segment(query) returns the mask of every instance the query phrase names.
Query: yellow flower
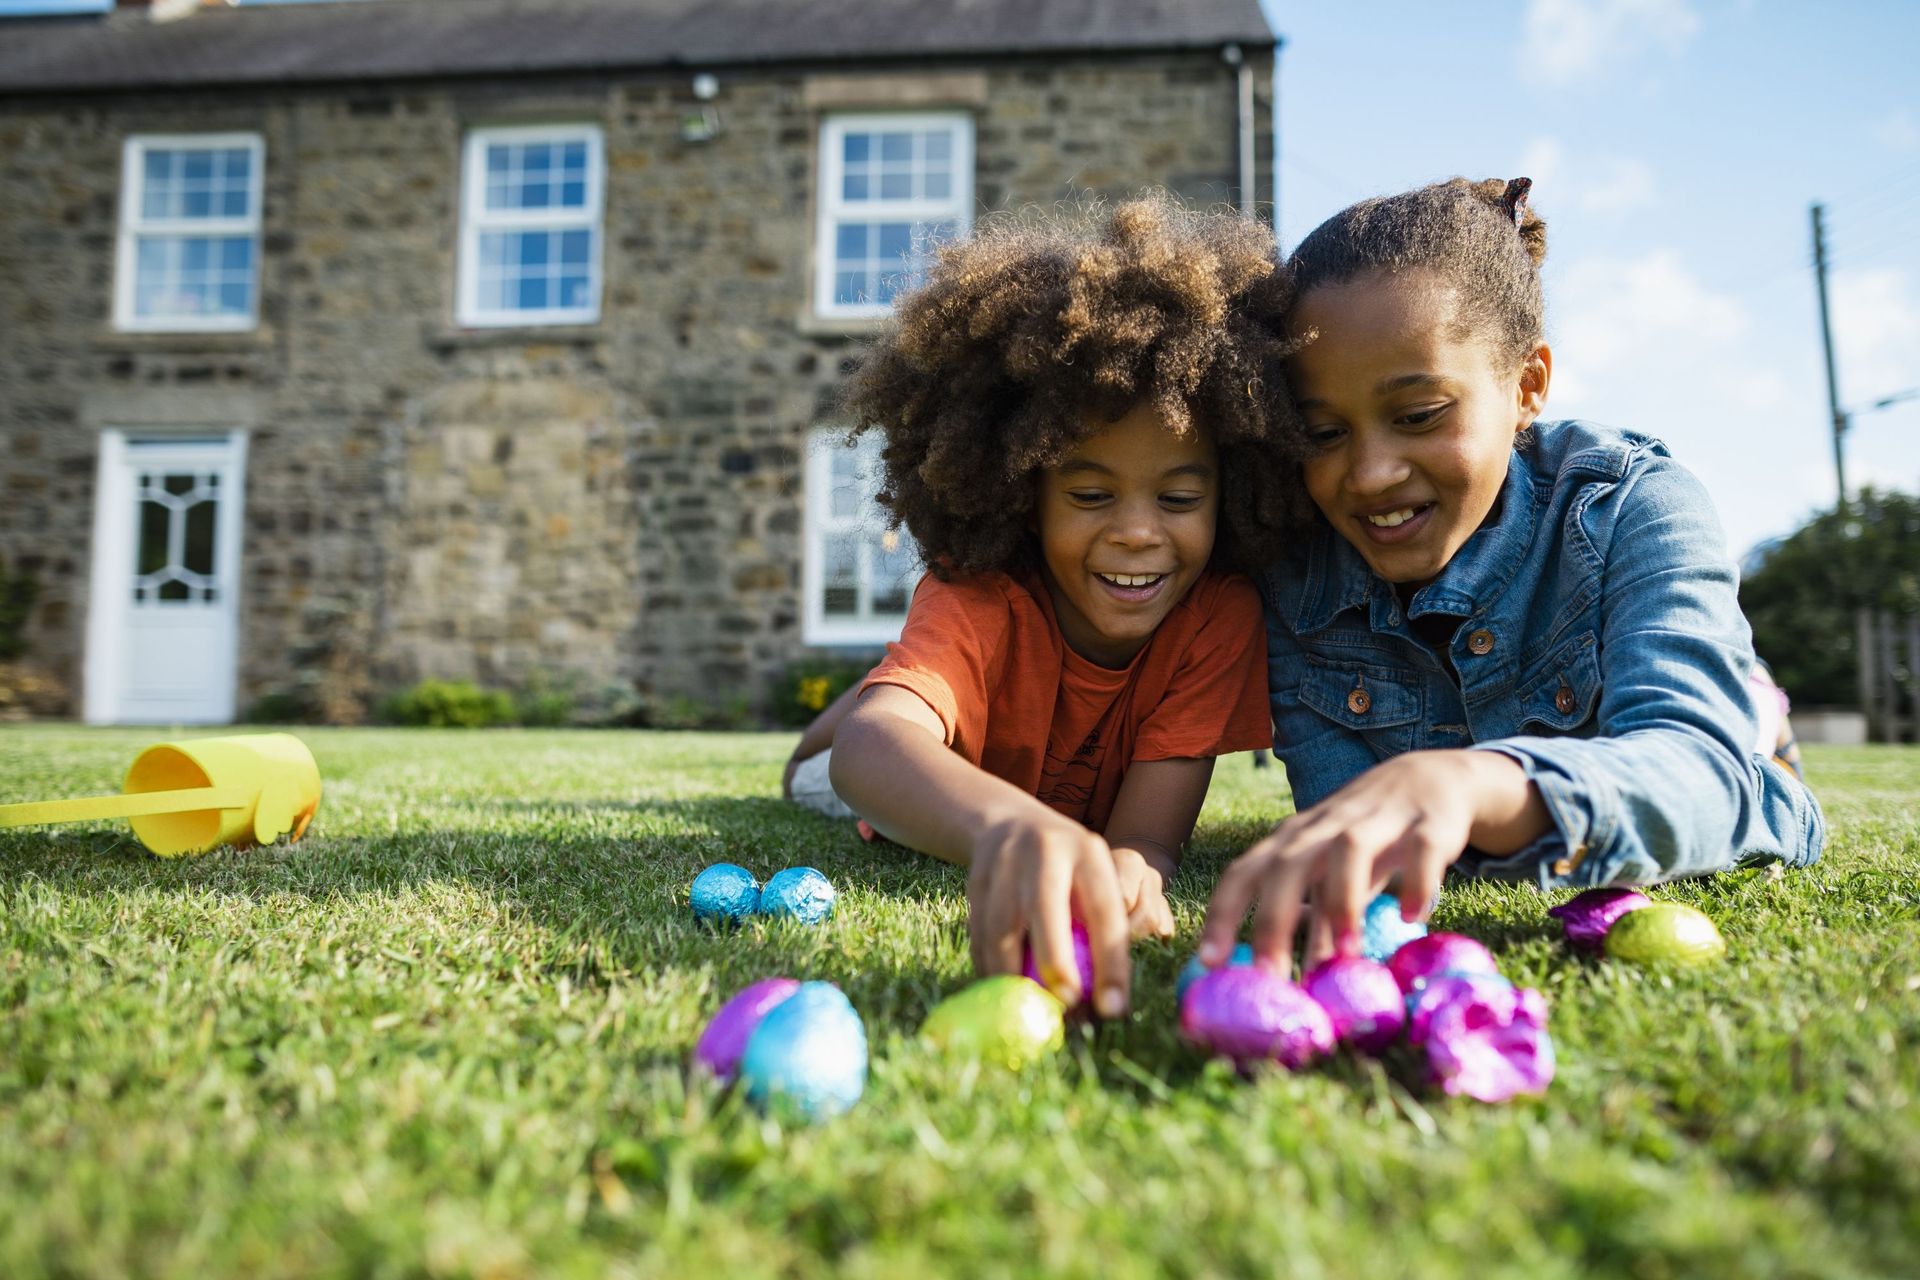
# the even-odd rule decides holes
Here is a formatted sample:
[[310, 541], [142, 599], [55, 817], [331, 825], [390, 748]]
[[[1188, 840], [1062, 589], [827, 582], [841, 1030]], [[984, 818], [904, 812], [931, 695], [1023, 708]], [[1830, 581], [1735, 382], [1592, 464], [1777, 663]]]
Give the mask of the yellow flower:
[[829, 677], [823, 676], [802, 677], [799, 683], [797, 700], [804, 708], [817, 712], [824, 709], [829, 699], [831, 681]]

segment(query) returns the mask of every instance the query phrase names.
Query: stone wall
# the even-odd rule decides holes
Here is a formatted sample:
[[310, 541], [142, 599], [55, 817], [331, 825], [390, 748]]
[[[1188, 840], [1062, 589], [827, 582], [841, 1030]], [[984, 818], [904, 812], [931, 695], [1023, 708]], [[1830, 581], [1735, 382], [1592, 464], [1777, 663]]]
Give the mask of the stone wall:
[[[819, 107], [850, 84], [881, 100], [929, 82], [912, 68], [723, 74], [714, 139], [682, 142], [681, 122], [694, 103], [684, 74], [450, 86], [414, 84], [112, 98], [0, 99], [0, 482], [0, 556], [43, 582], [30, 625], [31, 655], [76, 689], [81, 676], [98, 431], [109, 426], [159, 433], [238, 425], [250, 430], [239, 705], [272, 691], [318, 688], [332, 717], [361, 716], [382, 691], [431, 675], [516, 685], [537, 671], [711, 701], [743, 693], [758, 702], [784, 665], [800, 655], [802, 479], [808, 432], [825, 423], [863, 327], [808, 316]], [[1202, 204], [1234, 198], [1235, 77], [1216, 52], [949, 67], [944, 81], [973, 85], [978, 207], [1009, 208], [1166, 186]], [[452, 320], [461, 138], [475, 125], [594, 122], [606, 131], [607, 177], [602, 320], [583, 327], [461, 331]], [[111, 298], [121, 143], [129, 133], [258, 130], [267, 156], [259, 328], [239, 336], [114, 333]], [[1254, 58], [1260, 194], [1271, 191], [1270, 60]]]

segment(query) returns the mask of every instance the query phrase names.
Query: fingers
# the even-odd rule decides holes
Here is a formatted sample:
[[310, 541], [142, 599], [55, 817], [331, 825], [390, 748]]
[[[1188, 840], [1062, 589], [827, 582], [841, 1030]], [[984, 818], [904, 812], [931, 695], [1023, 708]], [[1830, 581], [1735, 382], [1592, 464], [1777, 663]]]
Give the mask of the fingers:
[[1273, 858], [1260, 884], [1258, 909], [1255, 914], [1252, 941], [1255, 962], [1286, 976], [1291, 974], [1293, 941], [1299, 924], [1306, 879], [1314, 867], [1309, 857], [1295, 854]]
[[1131, 935], [1133, 939], [1167, 939], [1174, 935], [1174, 927], [1171, 908], [1164, 894], [1159, 892], [1142, 892], [1138, 902], [1129, 913], [1128, 921]]
[[1309, 970], [1336, 954], [1334, 935], [1327, 913], [1316, 907], [1312, 910], [1308, 928], [1308, 942], [1304, 959], [1304, 967]]
[[1366, 904], [1372, 897], [1376, 880], [1376, 860], [1377, 842], [1360, 832], [1351, 832], [1332, 845], [1315, 888], [1315, 928], [1326, 935], [1331, 945], [1327, 954], [1353, 955], [1359, 952], [1359, 931]]
[[1030, 932], [1035, 966], [1044, 983], [1070, 1007], [1078, 1002], [1082, 993], [1072, 940], [1070, 900], [1074, 889], [1074, 868], [1069, 858], [1047, 848], [1037, 856], [1025, 858], [1022, 869], [1024, 912]]
[[1095, 982], [1095, 1008], [1102, 1017], [1112, 1018], [1124, 1015], [1130, 1003], [1131, 966], [1129, 952], [1130, 928], [1110, 853], [1104, 840], [1094, 837], [1084, 848], [1074, 867], [1073, 898], [1078, 902], [1091, 945]]
[[970, 871], [968, 896], [970, 948], [976, 971], [987, 976], [1021, 972], [1021, 945], [1024, 922], [1019, 909], [1018, 888], [1012, 876], [1006, 875], [1003, 859], [988, 857], [975, 860]]
[[1423, 828], [1413, 828], [1403, 842], [1405, 849], [1400, 860], [1401, 872], [1398, 890], [1402, 918], [1407, 921], [1426, 921], [1440, 890], [1446, 868], [1457, 854]]

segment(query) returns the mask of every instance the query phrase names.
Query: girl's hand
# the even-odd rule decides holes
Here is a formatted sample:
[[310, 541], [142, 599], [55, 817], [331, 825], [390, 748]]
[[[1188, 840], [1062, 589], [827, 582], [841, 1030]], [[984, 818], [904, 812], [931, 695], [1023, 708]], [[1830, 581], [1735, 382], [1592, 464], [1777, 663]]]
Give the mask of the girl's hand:
[[1470, 844], [1493, 853], [1515, 852], [1547, 830], [1551, 822], [1541, 800], [1517, 763], [1495, 752], [1452, 750], [1412, 752], [1373, 767], [1319, 804], [1288, 819], [1229, 866], [1213, 894], [1199, 947], [1202, 962], [1214, 966], [1226, 960], [1248, 907], [1258, 897], [1252, 946], [1259, 961], [1280, 972], [1290, 972], [1292, 947], [1304, 900], [1311, 896], [1315, 913], [1306, 962], [1310, 965], [1332, 953], [1358, 953], [1360, 921], [1369, 900], [1395, 877], [1404, 917], [1421, 918], [1438, 891], [1445, 871]]
[[1115, 871], [1122, 901], [1127, 913], [1132, 938], [1171, 938], [1174, 932], [1173, 916], [1164, 891], [1165, 879], [1161, 870], [1134, 848], [1120, 847], [1112, 850]]
[[1109, 845], [1102, 837], [1070, 819], [1051, 813], [1037, 820], [1024, 818], [994, 824], [978, 833], [971, 850], [968, 892], [970, 944], [976, 968], [985, 975], [1022, 972], [1022, 940], [1030, 936], [1036, 967], [1052, 991], [1071, 1006], [1081, 995], [1072, 942], [1072, 920], [1077, 914], [1089, 936], [1093, 956], [1096, 1010], [1105, 1018], [1125, 1014], [1130, 992], [1129, 922]]

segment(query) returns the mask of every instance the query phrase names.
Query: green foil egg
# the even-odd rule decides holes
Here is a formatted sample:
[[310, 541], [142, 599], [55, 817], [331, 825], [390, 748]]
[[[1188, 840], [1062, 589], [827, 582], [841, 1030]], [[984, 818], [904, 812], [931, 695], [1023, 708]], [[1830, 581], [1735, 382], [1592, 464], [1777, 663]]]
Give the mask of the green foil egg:
[[1657, 903], [1626, 914], [1613, 924], [1605, 936], [1605, 950], [1610, 957], [1639, 964], [1698, 965], [1720, 960], [1726, 955], [1726, 944], [1711, 918], [1694, 908], [1677, 904]]
[[1064, 1042], [1064, 1005], [1056, 996], [1023, 976], [1003, 975], [980, 980], [940, 1002], [930, 1011], [921, 1027], [921, 1039], [948, 1056], [978, 1059], [1016, 1070], [1060, 1050]]

